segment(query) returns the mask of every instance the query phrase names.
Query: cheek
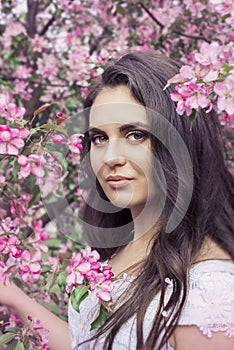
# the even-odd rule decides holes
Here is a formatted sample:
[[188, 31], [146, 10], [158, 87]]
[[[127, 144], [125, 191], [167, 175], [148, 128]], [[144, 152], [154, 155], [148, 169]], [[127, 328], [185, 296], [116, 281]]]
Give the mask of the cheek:
[[100, 164], [101, 164], [100, 158], [96, 153], [92, 152], [92, 148], [90, 151], [90, 161], [91, 167], [96, 177], [99, 178], [99, 176], [101, 168]]

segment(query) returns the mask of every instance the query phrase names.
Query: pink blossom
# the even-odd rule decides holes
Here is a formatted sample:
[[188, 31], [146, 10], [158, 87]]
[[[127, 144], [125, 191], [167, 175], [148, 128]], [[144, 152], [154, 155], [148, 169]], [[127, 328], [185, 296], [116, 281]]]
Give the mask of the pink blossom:
[[37, 33], [33, 38], [30, 39], [32, 47], [34, 52], [42, 52], [43, 50], [43, 37], [38, 35]]
[[94, 300], [100, 299], [104, 301], [110, 301], [111, 299], [111, 292], [113, 288], [113, 285], [111, 281], [109, 280], [105, 280], [105, 278], [102, 273], [97, 273], [96, 276], [91, 279], [90, 280], [90, 286], [91, 294]]
[[44, 229], [42, 220], [38, 220], [40, 221], [33, 221], [32, 226], [35, 234], [28, 239], [28, 243], [31, 243], [34, 248], [34, 249], [39, 250], [46, 252], [48, 251], [48, 248], [43, 242], [47, 241], [50, 237], [50, 236]]
[[20, 67], [16, 67], [16, 68], [14, 72], [14, 77], [25, 80], [29, 78], [31, 74], [32, 70], [32, 68], [25, 65], [21, 65]]
[[87, 246], [81, 250], [82, 255], [84, 259], [91, 263], [93, 262], [97, 262], [100, 258], [100, 257], [99, 253], [95, 250], [90, 250], [92, 249], [88, 246]]
[[0, 230], [0, 234], [6, 234], [8, 232], [13, 232], [17, 235], [19, 232], [19, 224], [20, 220], [19, 218], [15, 218], [13, 221], [10, 217], [7, 217], [1, 220]]
[[72, 290], [72, 286], [75, 286], [82, 285], [84, 281], [85, 275], [90, 271], [91, 265], [89, 262], [85, 262], [83, 261], [81, 253], [78, 253], [74, 254], [69, 265], [67, 266], [66, 270], [67, 276], [66, 280], [67, 284], [66, 290], [68, 293]]
[[216, 82], [214, 86], [214, 91], [218, 96], [217, 106], [220, 111], [225, 111], [230, 115], [234, 114], [234, 75], [230, 75], [222, 82]]
[[72, 134], [74, 135], [70, 136], [68, 146], [71, 152], [72, 152], [72, 156], [76, 156], [76, 154], [81, 153], [79, 152], [83, 149], [82, 142], [82, 138], [80, 138], [84, 135], [80, 134]]
[[25, 178], [29, 176], [32, 172], [37, 178], [42, 178], [45, 174], [45, 172], [43, 166], [45, 162], [45, 160], [42, 155], [32, 154], [28, 155], [30, 156], [21, 155], [20, 154], [18, 158], [18, 162], [21, 166], [19, 173], [19, 179]]
[[188, 116], [192, 113], [192, 109], [198, 109], [199, 107], [203, 108], [208, 107], [210, 107], [211, 103], [209, 97], [209, 92], [204, 84], [200, 84], [190, 83], [188, 84], [183, 84], [185, 85], [180, 84], [176, 86], [176, 92], [171, 94], [171, 97], [173, 101], [177, 102], [177, 113], [181, 115], [182, 115], [185, 111]]
[[106, 280], [110, 280], [114, 275], [114, 273], [112, 271], [112, 267], [110, 266], [104, 266], [102, 269], [102, 273], [105, 279]]
[[[219, 116], [220, 124], [224, 126], [225, 128], [229, 129], [231, 129], [229, 128], [234, 129], [234, 114], [230, 115], [225, 112], [221, 112], [220, 114], [219, 112]], [[232, 147], [231, 148], [232, 150]]]
[[199, 53], [195, 53], [195, 58], [201, 65], [206, 66], [212, 64], [216, 64], [217, 62], [218, 56], [221, 49], [219, 44], [217, 42], [213, 42], [210, 44], [206, 42], [203, 42], [200, 48], [200, 52]]
[[22, 261], [20, 262], [19, 266], [22, 276], [23, 281], [26, 283], [31, 279], [34, 280], [38, 280], [42, 271], [42, 269], [39, 263], [42, 259], [41, 252], [37, 251], [33, 254], [32, 252], [28, 250], [24, 250], [21, 256]]
[[59, 189], [62, 187], [63, 180], [65, 179], [68, 174], [68, 171], [64, 172], [63, 168], [57, 159], [53, 156], [47, 156], [46, 158], [46, 162], [44, 166], [44, 169], [46, 173], [45, 177], [37, 180], [37, 184], [39, 185], [41, 191], [41, 195], [43, 198], [50, 194], [50, 193], [54, 193]]
[[6, 330], [7, 329], [11, 327], [16, 327], [22, 325], [22, 320], [23, 319], [19, 318], [18, 314], [14, 313], [12, 313], [9, 318], [9, 322], [8, 320], [9, 324], [6, 326]]
[[32, 90], [32, 89], [29, 85], [27, 81], [21, 80], [20, 79], [15, 81], [14, 92], [14, 94], [20, 95], [23, 99], [28, 100], [31, 98]]
[[37, 63], [38, 68], [37, 73], [42, 75], [45, 78], [49, 78], [50, 80], [53, 76], [54, 78], [58, 72], [57, 61], [56, 57], [52, 55], [44, 54], [43, 58], [38, 58]]
[[0, 95], [0, 113], [5, 112], [6, 109], [10, 103], [10, 95], [8, 91], [3, 91]]
[[[111, 293], [113, 286], [111, 279], [113, 277], [113, 273], [110, 266], [102, 266], [98, 260], [100, 256], [97, 251], [93, 250], [93, 252], [89, 246], [87, 246], [78, 253], [74, 255], [69, 265], [66, 270], [67, 274], [67, 280], [66, 278], [67, 285], [66, 290], [69, 294], [73, 288], [83, 284], [88, 285], [90, 290], [91, 296], [94, 300], [111, 301]], [[85, 264], [84, 268], [80, 268], [81, 264]]]
[[12, 103], [8, 105], [5, 110], [6, 116], [6, 118], [8, 121], [21, 120], [23, 119], [25, 112], [26, 111], [24, 107], [20, 106], [18, 107]]
[[4, 184], [5, 180], [5, 176], [1, 175], [0, 176], [0, 184]]
[[17, 198], [12, 198], [11, 204], [10, 205], [10, 209], [12, 214], [17, 215], [22, 218], [25, 215], [28, 208], [29, 201], [32, 199], [32, 194], [19, 194], [21, 195]]
[[0, 261], [0, 281], [5, 285], [6, 285], [7, 275], [8, 270], [8, 266], [2, 261]]
[[65, 140], [66, 142], [66, 137], [62, 134], [59, 134], [52, 136], [52, 140], [54, 144], [60, 144], [64, 142]]
[[11, 20], [6, 29], [4, 33], [5, 36], [16, 36], [22, 33], [24, 33], [26, 32], [25, 28], [22, 24], [18, 22], [13, 22], [15, 21]]
[[24, 133], [19, 130], [20, 129], [11, 128], [7, 125], [0, 125], [0, 154], [17, 155], [19, 151], [19, 149], [23, 147], [24, 146], [24, 142], [22, 138], [26, 137]]
[[20, 248], [18, 247], [20, 243], [20, 242], [16, 236], [12, 235], [8, 236], [10, 237], [2, 236], [0, 238], [0, 252], [3, 254], [10, 254], [14, 257], [16, 258], [20, 257], [22, 252]]

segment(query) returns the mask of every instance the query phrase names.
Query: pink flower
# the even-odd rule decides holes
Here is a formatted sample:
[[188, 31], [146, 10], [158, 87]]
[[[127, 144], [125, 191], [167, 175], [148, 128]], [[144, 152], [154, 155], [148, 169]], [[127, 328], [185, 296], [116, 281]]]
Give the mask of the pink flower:
[[234, 75], [230, 75], [222, 82], [216, 82], [214, 86], [214, 91], [218, 96], [217, 106], [220, 111], [225, 111], [230, 115], [234, 114]]
[[82, 255], [84, 259], [91, 263], [96, 262], [100, 259], [100, 257], [99, 253], [95, 250], [90, 250], [92, 249], [88, 246], [87, 246], [81, 250]]
[[20, 106], [18, 107], [12, 103], [8, 105], [6, 109], [6, 118], [8, 121], [21, 120], [23, 119], [25, 112], [26, 111], [24, 107]]
[[34, 280], [38, 280], [42, 271], [41, 265], [39, 263], [42, 259], [41, 252], [37, 250], [34, 254], [30, 251], [28, 250], [24, 250], [21, 256], [22, 261], [21, 261], [19, 266], [22, 276], [23, 281], [26, 283], [31, 279]]
[[33, 221], [32, 225], [33, 227], [34, 233], [35, 234], [28, 239], [29, 244], [30, 242], [34, 248], [34, 249], [39, 250], [46, 252], [48, 251], [48, 248], [43, 242], [49, 239], [50, 237], [50, 236], [44, 229], [42, 220], [38, 220], [40, 221]]
[[96, 274], [95, 278], [90, 279], [90, 286], [91, 294], [94, 300], [96, 299], [100, 299], [104, 301], [110, 301], [111, 299], [111, 292], [113, 288], [113, 285], [111, 281], [109, 280], [105, 280], [105, 278], [102, 273], [97, 273], [99, 274]]
[[[224, 126], [226, 128], [230, 129], [230, 128], [234, 129], [234, 114], [230, 115], [225, 112], [221, 112], [219, 115], [220, 124]], [[232, 152], [232, 148], [231, 146], [231, 150]], [[234, 130], [230, 131], [233, 132], [233, 131]]]
[[10, 254], [14, 257], [16, 258], [20, 257], [22, 252], [20, 248], [18, 246], [20, 243], [16, 236], [11, 235], [8, 237], [4, 236], [0, 237], [0, 252], [3, 254]]
[[43, 37], [38, 35], [37, 33], [33, 38], [30, 39], [32, 47], [34, 52], [42, 52], [43, 46]]
[[29, 202], [32, 198], [32, 194], [20, 194], [20, 197], [16, 198], [12, 198], [11, 204], [10, 205], [10, 209], [11, 213], [20, 217], [23, 218], [28, 208]]
[[67, 266], [66, 270], [67, 276], [66, 280], [67, 284], [66, 291], [69, 293], [73, 288], [72, 289], [73, 285], [75, 287], [79, 285], [82, 285], [84, 281], [85, 275], [90, 271], [91, 265], [89, 262], [83, 261], [81, 253], [77, 253], [75, 254], [74, 254], [69, 265]]
[[217, 62], [218, 56], [220, 52], [220, 46], [217, 42], [213, 42], [210, 44], [203, 42], [201, 46], [200, 51], [199, 53], [195, 53], [195, 59], [202, 65], [206, 66], [212, 64], [216, 64]]
[[114, 275], [114, 273], [112, 271], [112, 267], [110, 266], [106, 266], [102, 268], [102, 273], [105, 279], [106, 280], [110, 280]]
[[52, 135], [52, 140], [54, 143], [55, 144], [60, 144], [64, 142], [65, 140], [66, 142], [66, 137], [62, 134], [58, 134], [53, 136]]
[[19, 172], [19, 179], [25, 178], [29, 176], [31, 173], [35, 175], [38, 178], [44, 177], [45, 173], [43, 167], [44, 162], [45, 164], [45, 160], [42, 155], [31, 154], [28, 157], [24, 155], [19, 155], [18, 160], [18, 162], [21, 166], [21, 168]]
[[6, 234], [6, 232], [14, 232], [14, 233], [16, 236], [19, 232], [19, 224], [20, 220], [19, 218], [15, 218], [13, 221], [10, 217], [7, 217], [1, 220], [0, 230], [0, 234]]
[[76, 154], [81, 153], [79, 152], [83, 149], [82, 142], [82, 138], [80, 138], [84, 135], [80, 134], [73, 134], [69, 139], [69, 140], [68, 146], [70, 150], [72, 152], [72, 156], [76, 156]]
[[5, 286], [6, 284], [7, 276], [8, 266], [6, 265], [5, 264], [3, 261], [0, 261], [0, 280]]
[[171, 97], [173, 101], [177, 102], [177, 113], [181, 115], [185, 112], [189, 117], [190, 113], [191, 115], [192, 109], [198, 109], [199, 107], [203, 108], [208, 107], [210, 107], [211, 103], [209, 97], [209, 92], [204, 84], [200, 84], [190, 83], [188, 84], [180, 84], [176, 86], [176, 92], [171, 94]]
[[5, 176], [1, 175], [0, 176], [0, 184], [3, 184], [5, 181]]
[[12, 313], [10, 316], [9, 321], [8, 320], [9, 324], [6, 327], [7, 330], [10, 327], [16, 327], [22, 325], [22, 319], [20, 318], [19, 317], [16, 313]]
[[0, 154], [17, 155], [19, 151], [19, 149], [23, 147], [24, 146], [24, 142], [22, 138], [23, 138], [27, 137], [25, 132], [26, 128], [22, 128], [25, 130], [19, 129], [11, 128], [7, 125], [0, 125]]

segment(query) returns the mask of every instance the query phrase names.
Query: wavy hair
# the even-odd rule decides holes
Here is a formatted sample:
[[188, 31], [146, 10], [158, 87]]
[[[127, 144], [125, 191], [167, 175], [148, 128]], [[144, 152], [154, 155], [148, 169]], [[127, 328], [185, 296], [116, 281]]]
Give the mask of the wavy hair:
[[[125, 55], [107, 67], [102, 75], [101, 79], [91, 90], [85, 102], [85, 108], [91, 107], [98, 93], [105, 87], [127, 86], [135, 99], [148, 109], [155, 111], [168, 120], [177, 131], [185, 143], [192, 162], [193, 182], [192, 196], [187, 210], [177, 227], [169, 233], [166, 229], [167, 222], [174, 208], [178, 193], [178, 176], [176, 167], [171, 156], [166, 148], [156, 137], [152, 137], [152, 152], [161, 165], [166, 181], [167, 188], [166, 201], [161, 215], [162, 223], [159, 231], [155, 232], [149, 254], [145, 259], [140, 273], [123, 297], [121, 304], [96, 333], [94, 339], [105, 334], [104, 349], [111, 349], [115, 336], [123, 325], [135, 314], [137, 322], [137, 349], [151, 350], [155, 348], [160, 349], [168, 340], [175, 328], [186, 300], [188, 285], [188, 276], [191, 266], [197, 259], [205, 238], [209, 237], [230, 255], [234, 261], [234, 180], [232, 175], [226, 167], [224, 159], [224, 146], [221, 128], [217, 116], [214, 111], [207, 113], [201, 109], [191, 129], [189, 118], [185, 115], [179, 116], [176, 111], [176, 106], [170, 97], [170, 93], [175, 90], [172, 86], [164, 91], [167, 80], [179, 72], [179, 65], [173, 60], [154, 52], [133, 52]], [[123, 209], [116, 212], [106, 214], [91, 206], [87, 205], [84, 214], [84, 221], [95, 227], [92, 233], [92, 246], [96, 246], [103, 259], [109, 258], [119, 247], [101, 249], [100, 242], [102, 235], [97, 229], [108, 228], [116, 228], [116, 235], [128, 233], [121, 231], [121, 225], [128, 228], [133, 224], [129, 209]], [[153, 320], [147, 339], [143, 338], [143, 330], [144, 316], [149, 305], [156, 295], [160, 295], [160, 301]], [[109, 202], [97, 181], [94, 188], [90, 190], [91, 203], [98, 203], [98, 196]], [[168, 276], [173, 281], [173, 291], [166, 305], [164, 299], [166, 291], [166, 285], [165, 280]], [[88, 138], [85, 135], [83, 156], [89, 164], [88, 157], [90, 146]], [[157, 120], [152, 117], [149, 121], [151, 130], [157, 130]], [[181, 200], [187, 195], [188, 189], [185, 182]], [[167, 311], [167, 327], [165, 327], [165, 318], [162, 314], [162, 310]], [[89, 175], [94, 178], [90, 165], [87, 164]], [[155, 169], [155, 177], [160, 183], [160, 176]], [[128, 234], [126, 243], [132, 239], [132, 234]], [[96, 189], [96, 184], [98, 189], [98, 195]]]

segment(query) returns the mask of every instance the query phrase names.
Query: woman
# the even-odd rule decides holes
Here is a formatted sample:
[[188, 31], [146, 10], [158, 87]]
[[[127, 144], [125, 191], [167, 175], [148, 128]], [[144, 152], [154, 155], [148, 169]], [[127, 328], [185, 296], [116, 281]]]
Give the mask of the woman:
[[[201, 110], [191, 129], [188, 117], [177, 115], [175, 106], [170, 97], [171, 88], [162, 91], [168, 80], [178, 72], [178, 66], [174, 61], [154, 53], [136, 52], [125, 55], [104, 71], [101, 81], [92, 89], [85, 103], [89, 116], [89, 128], [84, 139], [84, 151], [83, 158], [92, 183], [84, 215], [84, 233], [89, 244], [95, 247], [112, 268], [114, 273], [113, 306], [115, 311], [98, 331], [89, 332], [89, 325], [96, 311], [96, 305], [88, 298], [82, 302], [80, 315], [69, 306], [69, 321], [73, 349], [123, 349], [230, 350], [234, 348], [234, 302], [233, 291], [234, 283], [233, 186], [234, 180], [224, 164], [221, 136], [216, 115], [212, 111], [208, 114]], [[34, 309], [34, 313], [51, 332], [50, 342], [52, 349], [69, 349], [66, 325], [49, 314], [44, 317], [43, 309], [27, 299], [27, 310], [17, 307], [21, 314]], [[16, 302], [7, 302], [16, 307]], [[59, 335], [57, 328], [57, 321], [60, 328]]]

